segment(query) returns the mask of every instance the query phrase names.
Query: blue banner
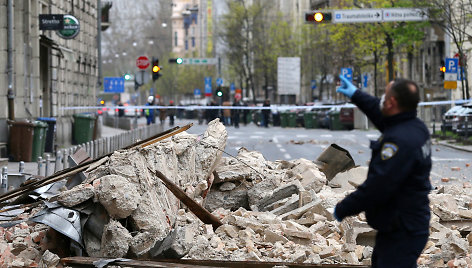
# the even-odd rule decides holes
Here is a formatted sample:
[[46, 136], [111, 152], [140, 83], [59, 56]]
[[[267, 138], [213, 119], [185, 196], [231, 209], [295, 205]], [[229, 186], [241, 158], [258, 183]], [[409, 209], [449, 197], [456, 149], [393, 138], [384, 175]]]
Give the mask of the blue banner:
[[125, 79], [122, 77], [104, 77], [104, 92], [107, 93], [124, 93], [124, 89]]

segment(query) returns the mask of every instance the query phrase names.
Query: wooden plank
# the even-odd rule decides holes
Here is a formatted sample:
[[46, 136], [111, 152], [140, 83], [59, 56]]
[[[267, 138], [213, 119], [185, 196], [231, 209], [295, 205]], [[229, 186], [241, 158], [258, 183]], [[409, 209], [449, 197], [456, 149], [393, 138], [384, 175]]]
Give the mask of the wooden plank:
[[[181, 268], [211, 268], [215, 266], [206, 266], [190, 264], [185, 264], [169, 262], [154, 261], [136, 260], [132, 260], [128, 261], [116, 261], [109, 264], [112, 265], [118, 265], [128, 267], [145, 267], [164, 268], [168, 267]], [[78, 257], [77, 257], [68, 257], [60, 259], [63, 265], [72, 265], [76, 264], [77, 265], [94, 267], [93, 262], [103, 259], [106, 260], [107, 258]]]
[[221, 221], [215, 216], [209, 212], [199, 204], [192, 199], [182, 190], [175, 184], [159, 171], [153, 171], [148, 168], [149, 171], [159, 177], [163, 182], [166, 187], [180, 200], [188, 207], [190, 211], [194, 214], [203, 222], [207, 224], [212, 224], [214, 230], [215, 230], [222, 225]]
[[[165, 267], [188, 268], [198, 268], [221, 267], [248, 268], [272, 268], [276, 266], [294, 268], [349, 268], [365, 268], [370, 267], [365, 265], [332, 264], [313, 264], [305, 263], [271, 262], [243, 261], [232, 261], [210, 260], [162, 260], [156, 261], [142, 260], [120, 261], [114, 262], [111, 264], [132, 267]], [[60, 259], [63, 265], [70, 265], [77, 264], [75, 265], [93, 266], [93, 262], [101, 259], [102, 258], [84, 257], [69, 257]]]

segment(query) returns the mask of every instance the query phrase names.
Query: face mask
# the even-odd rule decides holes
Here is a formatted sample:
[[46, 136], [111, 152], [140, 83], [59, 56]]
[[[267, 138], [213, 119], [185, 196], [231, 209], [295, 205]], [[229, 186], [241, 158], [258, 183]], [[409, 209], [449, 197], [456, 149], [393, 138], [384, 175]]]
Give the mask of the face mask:
[[384, 93], [381, 97], [379, 105], [380, 111], [382, 111], [384, 107], [385, 98], [385, 94]]

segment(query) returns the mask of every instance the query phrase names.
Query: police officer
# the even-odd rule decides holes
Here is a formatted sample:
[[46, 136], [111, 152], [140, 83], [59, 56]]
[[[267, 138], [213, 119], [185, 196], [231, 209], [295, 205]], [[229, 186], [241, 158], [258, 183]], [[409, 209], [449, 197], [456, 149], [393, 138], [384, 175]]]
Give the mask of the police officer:
[[430, 212], [428, 194], [432, 188], [430, 183], [429, 176], [431, 168], [431, 145], [429, 131], [422, 121], [416, 117], [416, 110], [419, 99], [419, 88], [412, 80], [400, 79], [390, 82], [380, 100], [359, 90], [346, 78], [340, 75], [341, 86], [336, 90], [348, 97], [363, 111], [383, 135], [376, 141], [371, 141], [372, 154], [368, 172], [367, 180], [343, 200], [336, 205], [333, 216], [339, 221], [348, 216], [352, 216], [364, 211], [369, 225], [378, 231], [372, 258], [372, 267], [392, 268], [417, 267], [416, 262], [428, 240], [429, 230]]

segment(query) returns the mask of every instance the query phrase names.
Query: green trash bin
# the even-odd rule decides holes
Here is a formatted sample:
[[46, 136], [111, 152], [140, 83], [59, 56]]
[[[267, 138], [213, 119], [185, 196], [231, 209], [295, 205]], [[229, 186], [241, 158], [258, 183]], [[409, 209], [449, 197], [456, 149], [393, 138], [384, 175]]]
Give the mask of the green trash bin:
[[314, 128], [315, 127], [314, 124], [313, 119], [315, 119], [313, 115], [315, 113], [311, 112], [307, 112], [305, 113], [304, 114], [304, 124], [305, 128], [310, 129]]
[[280, 115], [280, 120], [281, 126], [282, 128], [286, 128], [288, 125], [288, 113], [286, 112], [282, 112]]
[[95, 122], [96, 119], [94, 114], [74, 114], [73, 137], [75, 144], [80, 144], [88, 142], [92, 140], [93, 138], [93, 134], [94, 130]]
[[32, 150], [31, 161], [33, 162], [37, 162], [38, 158], [39, 157], [43, 155], [45, 151], [46, 137], [46, 133], [48, 126], [48, 124], [44, 122], [40, 121], [35, 121], [33, 122], [34, 126], [33, 137]]
[[343, 126], [340, 121], [340, 111], [336, 110], [331, 112], [330, 111], [329, 118], [329, 129], [332, 130], [342, 130], [343, 128]]
[[297, 125], [296, 118], [297, 120], [297, 114], [294, 112], [289, 112], [287, 117], [288, 117], [287, 119], [288, 123], [288, 127], [296, 127]]

